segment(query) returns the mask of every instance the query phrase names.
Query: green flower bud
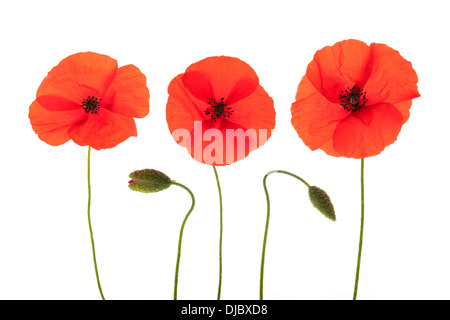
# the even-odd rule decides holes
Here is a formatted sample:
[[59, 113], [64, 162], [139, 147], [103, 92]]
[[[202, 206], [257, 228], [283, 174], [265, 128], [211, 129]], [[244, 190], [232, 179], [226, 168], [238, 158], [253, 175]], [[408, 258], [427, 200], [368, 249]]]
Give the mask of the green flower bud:
[[153, 193], [161, 191], [167, 189], [172, 184], [172, 180], [168, 176], [161, 172], [157, 170], [151, 169], [144, 169], [140, 170], [137, 170], [129, 174], [130, 179], [131, 178], [128, 185], [131, 190], [146, 193]]
[[325, 191], [315, 186], [310, 186], [309, 189], [309, 196], [312, 203], [314, 207], [318, 209], [323, 215], [333, 221], [337, 220], [336, 219], [334, 207], [332, 203], [330, 198]]

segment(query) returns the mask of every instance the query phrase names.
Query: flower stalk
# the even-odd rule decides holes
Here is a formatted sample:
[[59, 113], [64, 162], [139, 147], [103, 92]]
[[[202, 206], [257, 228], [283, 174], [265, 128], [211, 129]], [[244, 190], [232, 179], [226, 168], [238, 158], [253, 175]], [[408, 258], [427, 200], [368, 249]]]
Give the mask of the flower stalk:
[[95, 247], [93, 234], [90, 216], [91, 198], [91, 194], [90, 173], [90, 156], [91, 148], [89, 145], [88, 150], [87, 172], [88, 188], [88, 206], [87, 210], [88, 216], [88, 220], [90, 233], [94, 264], [97, 282], [98, 288], [103, 301], [105, 298], [102, 291], [98, 270], [96, 259]]
[[310, 186], [305, 180], [298, 176], [289, 172], [281, 170], [274, 170], [269, 172], [264, 176], [263, 181], [263, 185], [266, 197], [267, 205], [267, 212], [265, 228], [261, 261], [260, 276], [260, 300], [263, 300], [264, 267], [265, 261], [265, 255], [269, 225], [270, 215], [270, 201], [266, 183], [268, 176], [274, 173], [280, 173], [288, 175], [295, 178], [300, 181], [308, 187], [309, 195], [312, 204], [317, 209], [326, 217], [335, 222], [336, 218], [334, 208], [329, 197], [326, 192], [319, 188], [314, 186]]
[[361, 222], [360, 231], [359, 248], [358, 255], [356, 272], [354, 290], [353, 296], [353, 300], [356, 300], [357, 296], [359, 277], [361, 258], [363, 239], [364, 217], [364, 158], [362, 158], [361, 161]]
[[183, 235], [186, 222], [193, 210], [195, 205], [195, 199], [194, 195], [190, 189], [184, 185], [173, 180], [163, 173], [157, 170], [151, 169], [144, 169], [132, 172], [129, 176], [131, 179], [128, 185], [131, 190], [146, 193], [154, 193], [159, 192], [168, 188], [172, 185], [175, 185], [187, 191], [192, 199], [192, 204], [183, 221], [180, 230], [178, 244], [177, 257], [175, 270], [174, 289], [173, 297], [176, 301], [178, 297], [178, 287], [179, 269], [181, 256], [182, 240]]
[[220, 216], [220, 225], [219, 246], [219, 280], [218, 287], [217, 300], [220, 300], [221, 296], [222, 276], [222, 249], [223, 227], [223, 210], [222, 197], [220, 184], [218, 174], [215, 166], [211, 166], [213, 167], [216, 180], [218, 189], [219, 196]]
[[191, 207], [190, 208], [183, 221], [180, 229], [178, 247], [176, 266], [175, 272], [174, 291], [174, 300], [177, 300], [178, 278], [181, 253], [182, 239], [185, 225], [187, 221], [187, 220], [194, 208], [195, 204], [195, 198], [191, 190], [184, 185], [183, 184], [172, 181], [172, 184], [182, 188], [188, 192], [191, 197], [192, 201]]

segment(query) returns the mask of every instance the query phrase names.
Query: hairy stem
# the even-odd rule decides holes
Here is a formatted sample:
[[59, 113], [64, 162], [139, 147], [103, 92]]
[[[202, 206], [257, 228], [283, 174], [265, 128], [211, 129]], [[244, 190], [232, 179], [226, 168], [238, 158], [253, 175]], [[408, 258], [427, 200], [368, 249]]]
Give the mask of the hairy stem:
[[105, 300], [101, 287], [98, 271], [96, 259], [95, 248], [93, 234], [90, 216], [91, 196], [90, 172], [90, 156], [91, 148], [89, 145], [88, 150], [88, 157], [87, 168], [88, 190], [88, 206], [87, 210], [88, 214], [88, 218], [90, 234], [92, 247], [93, 257], [98, 288], [101, 296], [103, 300]]
[[363, 239], [364, 216], [364, 158], [362, 158], [361, 161], [361, 223], [360, 230], [359, 249], [357, 263], [357, 267], [356, 272], [354, 289], [353, 298], [353, 300], [356, 300], [357, 296], [359, 277], [361, 258]]
[[219, 247], [219, 282], [218, 287], [217, 300], [220, 300], [221, 295], [222, 277], [222, 247], [223, 227], [223, 211], [222, 198], [221, 189], [217, 172], [217, 171], [214, 165], [213, 168], [214, 171], [217, 184], [219, 196], [220, 210], [220, 226]]
[[270, 201], [268, 192], [266, 184], [266, 180], [268, 176], [274, 173], [280, 173], [288, 175], [293, 177], [297, 179], [303, 183], [309, 188], [310, 186], [307, 182], [298, 176], [289, 172], [281, 170], [274, 170], [269, 172], [264, 176], [263, 181], [263, 185], [266, 197], [267, 205], [267, 212], [265, 229], [264, 236], [262, 254], [261, 262], [260, 279], [260, 300], [263, 300], [263, 287], [264, 273], [265, 253], [269, 226], [270, 212]]
[[177, 300], [178, 277], [179, 271], [179, 267], [181, 254], [182, 238], [185, 225], [187, 220], [194, 208], [195, 204], [195, 198], [193, 194], [190, 189], [183, 185], [183, 184], [172, 181], [172, 184], [180, 187], [187, 191], [191, 197], [192, 201], [191, 207], [190, 208], [184, 219], [180, 229], [177, 258], [175, 274], [174, 293], [174, 300]]

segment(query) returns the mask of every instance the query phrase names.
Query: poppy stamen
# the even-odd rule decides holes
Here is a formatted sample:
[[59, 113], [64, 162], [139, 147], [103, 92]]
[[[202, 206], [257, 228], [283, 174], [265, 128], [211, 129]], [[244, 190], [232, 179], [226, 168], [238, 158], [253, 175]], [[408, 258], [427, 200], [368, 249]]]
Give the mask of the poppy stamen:
[[354, 86], [352, 88], [348, 87], [345, 91], [341, 91], [341, 94], [339, 95], [340, 105], [347, 111], [351, 112], [355, 112], [361, 109], [368, 101], [366, 97], [366, 93], [362, 91], [360, 87]]
[[101, 102], [102, 98], [99, 99], [93, 96], [88, 96], [88, 98], [83, 100], [81, 105], [85, 111], [87, 113], [96, 114], [98, 111], [100, 107], [100, 100]]
[[221, 98], [219, 102], [216, 102], [216, 100], [212, 98], [211, 99], [208, 103], [210, 106], [204, 111], [206, 115], [211, 115], [211, 119], [215, 122], [217, 121], [217, 118], [222, 118], [223, 120], [227, 120], [230, 118], [234, 111], [231, 107], [228, 107], [224, 101], [224, 98]]

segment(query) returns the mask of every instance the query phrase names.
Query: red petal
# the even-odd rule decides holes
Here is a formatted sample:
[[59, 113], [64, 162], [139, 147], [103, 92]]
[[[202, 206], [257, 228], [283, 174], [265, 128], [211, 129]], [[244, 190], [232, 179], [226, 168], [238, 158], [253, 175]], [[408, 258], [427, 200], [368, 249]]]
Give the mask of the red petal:
[[246, 63], [236, 58], [222, 56], [217, 57], [210, 57], [195, 63], [188, 67], [183, 77], [183, 84], [196, 98], [205, 102], [209, 102], [212, 98], [219, 102], [222, 97], [228, 105], [232, 104], [248, 96], [256, 90], [259, 80], [254, 70]]
[[332, 102], [339, 103], [339, 95], [342, 90], [348, 87], [358, 86], [362, 88], [370, 75], [372, 69], [370, 62], [372, 58], [370, 47], [363, 42], [354, 39], [338, 42], [331, 47], [327, 46], [316, 52], [314, 59], [308, 66], [306, 75], [313, 85], [326, 97]]
[[228, 121], [233, 123], [246, 130], [250, 130], [254, 132], [255, 141], [257, 141], [257, 147], [262, 146], [271, 135], [271, 133], [275, 126], [275, 117], [276, 117], [273, 100], [265, 91], [262, 86], [258, 85], [257, 89], [252, 94], [230, 106], [233, 108], [233, 113]]
[[137, 136], [136, 126], [133, 118], [114, 113], [105, 108], [100, 108], [97, 114], [89, 114], [85, 121], [82, 121], [74, 125], [68, 130], [68, 134], [74, 142], [82, 146], [88, 145], [97, 150], [103, 149], [112, 148], [132, 136]]
[[335, 129], [338, 123], [343, 119], [349, 115], [349, 112], [344, 110], [340, 105], [331, 102], [327, 99], [318, 91], [314, 87], [305, 75], [299, 85], [297, 94], [298, 100], [292, 104], [291, 109], [292, 117], [291, 122], [300, 137], [303, 141], [311, 150], [315, 150], [319, 148], [327, 142], [331, 140]]
[[395, 142], [403, 124], [403, 117], [400, 111], [390, 104], [386, 103], [380, 103], [380, 104], [364, 107], [360, 110], [351, 114], [340, 122], [336, 127], [333, 137], [333, 147], [336, 152], [345, 157], [360, 159], [376, 155], [382, 152], [385, 147]]
[[410, 108], [412, 105], [412, 100], [407, 100], [393, 105], [402, 113], [403, 119], [403, 125], [409, 119], [410, 113]]
[[38, 135], [41, 140], [53, 146], [61, 145], [71, 139], [70, 138], [67, 133], [68, 128], [74, 124], [82, 120], [86, 117], [86, 113], [80, 108], [79, 110], [59, 111], [48, 111], [41, 106], [36, 99], [31, 105], [29, 109], [29, 116], [32, 127], [34, 131]]
[[209, 119], [204, 113], [204, 110], [210, 105], [194, 97], [184, 86], [182, 80], [183, 75], [181, 74], [174, 78], [170, 83], [168, 89], [169, 96], [166, 109], [166, 118], [170, 132], [173, 134], [178, 144], [179, 142], [182, 146], [186, 146], [186, 140], [178, 141], [177, 134], [177, 130], [182, 130], [189, 133], [193, 130], [195, 121], [201, 121]]
[[193, 96], [202, 101], [207, 103], [213, 98], [215, 98], [214, 91], [210, 80], [206, 74], [199, 71], [186, 71], [182, 76], [182, 81], [183, 85]]
[[329, 141], [325, 143], [325, 144], [320, 147], [320, 150], [324, 151], [327, 154], [334, 157], [341, 157], [342, 155], [337, 152], [336, 151], [333, 146], [333, 140], [329, 140]]
[[41, 106], [45, 106], [45, 110], [46, 109], [50, 111], [65, 111], [69, 110], [82, 109], [82, 105], [80, 101], [80, 103], [76, 103], [62, 96], [48, 95], [44, 95], [42, 96], [38, 96], [36, 100], [38, 101]]
[[144, 118], [149, 112], [149, 91], [146, 85], [146, 77], [138, 68], [133, 65], [126, 65], [118, 69], [116, 77], [114, 79], [106, 96], [114, 95], [114, 102], [110, 105], [104, 107], [115, 113], [138, 118]]
[[[47, 77], [43, 80], [37, 92], [37, 98], [39, 99], [43, 96], [59, 96], [71, 101], [81, 106], [82, 101], [89, 96], [102, 97], [115, 77], [117, 70], [117, 61], [108, 56], [90, 52], [85, 52], [72, 55], [64, 59], [48, 73]], [[50, 109], [55, 110], [56, 105], [52, 102], [47, 109]], [[67, 110], [67, 105], [62, 105], [61, 110]], [[47, 108], [47, 104], [42, 107]]]
[[416, 73], [412, 67], [412, 64], [401, 56], [399, 52], [383, 44], [372, 43], [371, 47], [373, 55], [373, 71], [364, 88], [370, 104], [375, 104], [379, 102], [385, 102], [394, 104], [415, 98], [420, 96], [417, 86], [418, 79]]
[[248, 131], [236, 124], [219, 119], [215, 122], [210, 120], [196, 123], [194, 129], [190, 132], [187, 140], [186, 147], [190, 155], [196, 160], [209, 165], [222, 166], [231, 164], [248, 156], [249, 152], [256, 148], [256, 141], [252, 131]]

